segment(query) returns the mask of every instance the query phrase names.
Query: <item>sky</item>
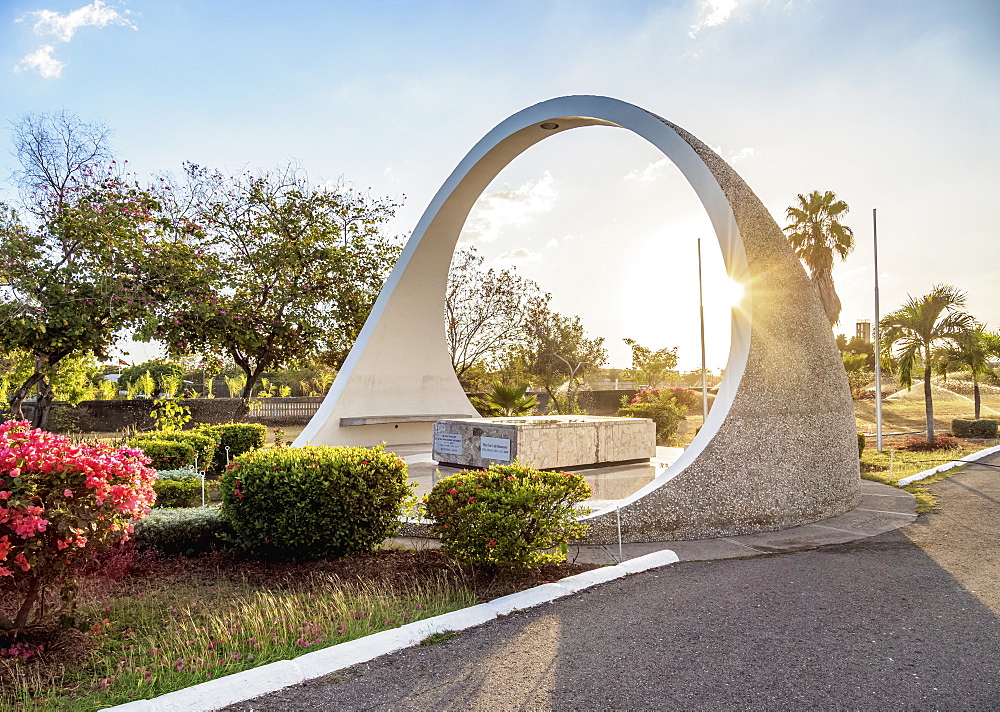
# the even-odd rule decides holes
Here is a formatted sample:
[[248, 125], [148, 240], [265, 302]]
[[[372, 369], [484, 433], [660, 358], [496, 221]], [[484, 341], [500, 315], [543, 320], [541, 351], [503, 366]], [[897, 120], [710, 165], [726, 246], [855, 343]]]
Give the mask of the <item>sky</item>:
[[[185, 160], [223, 170], [268, 169], [297, 160], [314, 181], [344, 181], [362, 190], [406, 200], [390, 230], [407, 235], [447, 176], [478, 140], [506, 117], [534, 103], [562, 95], [597, 93], [631, 102], [680, 125], [711, 146], [738, 171], [783, 227], [785, 210], [802, 193], [831, 190], [851, 206], [844, 222], [855, 230], [856, 250], [833, 271], [844, 312], [836, 332], [852, 335], [856, 320], [874, 318], [872, 210], [877, 207], [881, 314], [942, 282], [967, 291], [969, 311], [993, 330], [1000, 327], [1000, 224], [995, 215], [1000, 184], [1000, 3], [990, 0], [689, 0], [610, 3], [586, 0], [501, 2], [282, 0], [0, 0], [0, 179], [14, 171], [9, 125], [26, 112], [69, 111], [113, 129], [112, 149], [141, 175], [178, 172]], [[555, 309], [580, 316], [590, 335], [604, 336], [612, 366], [628, 365], [627, 337], [654, 348], [677, 347], [682, 369], [699, 367], [697, 240], [702, 244], [708, 367], [719, 369], [727, 362], [732, 294], [708, 218], [678, 170], [642, 139], [620, 128], [590, 127], [556, 135], [527, 151], [503, 171], [479, 200], [464, 229], [460, 243], [475, 245], [491, 264], [514, 268], [552, 294]], [[143, 361], [153, 350], [131, 346], [129, 360]]]

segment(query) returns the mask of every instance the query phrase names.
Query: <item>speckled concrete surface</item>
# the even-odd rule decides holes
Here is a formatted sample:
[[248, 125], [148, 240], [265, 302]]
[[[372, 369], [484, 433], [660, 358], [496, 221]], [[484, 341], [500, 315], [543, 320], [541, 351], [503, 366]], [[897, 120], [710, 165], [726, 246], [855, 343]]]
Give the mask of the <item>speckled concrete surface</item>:
[[[725, 423], [698, 458], [671, 481], [621, 510], [623, 537], [629, 542], [687, 540], [780, 530], [833, 517], [856, 507], [861, 500], [854, 416], [848, 385], [830, 328], [814, 290], [782, 231], [745, 182], [710, 148], [682, 129], [664, 120], [700, 155], [722, 188], [733, 211], [745, 247], [751, 279], [752, 329], [748, 363]], [[606, 543], [617, 540], [617, 515], [613, 512], [590, 518], [589, 543]]]

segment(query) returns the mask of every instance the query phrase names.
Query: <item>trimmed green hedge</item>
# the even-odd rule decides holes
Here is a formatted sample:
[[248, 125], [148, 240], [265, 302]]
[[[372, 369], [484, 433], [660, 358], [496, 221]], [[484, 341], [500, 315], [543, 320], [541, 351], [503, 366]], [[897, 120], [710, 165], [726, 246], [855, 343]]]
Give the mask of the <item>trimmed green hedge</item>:
[[220, 483], [223, 505], [222, 514], [234, 530], [233, 542], [249, 553], [264, 557], [299, 560], [333, 557], [372, 551], [398, 530], [401, 511], [412, 494], [403, 461], [379, 447], [367, 448], [316, 447], [259, 449], [242, 455], [223, 473]]
[[156, 549], [167, 554], [193, 556], [207, 553], [227, 546], [226, 539], [232, 536], [232, 530], [220, 516], [219, 509], [199, 508], [180, 509], [155, 509], [135, 524], [133, 539], [138, 549]]
[[266, 442], [267, 429], [264, 425], [255, 423], [227, 423], [215, 425], [207, 425], [199, 427], [196, 432], [209, 435], [217, 436], [218, 445], [211, 469], [212, 473], [220, 473], [226, 468], [226, 450], [228, 446], [230, 461], [247, 452], [262, 448]]
[[861, 433], [857, 433], [857, 442], [858, 446], [859, 458], [860, 458], [866, 446], [866, 439], [865, 435]]
[[957, 437], [964, 438], [971, 438], [994, 439], [998, 438], [998, 419], [983, 418], [978, 420], [970, 419], [954, 419], [952, 422], [952, 434]]
[[152, 461], [151, 466], [158, 470], [173, 470], [186, 467], [192, 467], [194, 463], [196, 450], [192, 443], [175, 440], [144, 438], [131, 440], [129, 445], [141, 449]]
[[[173, 469], [194, 464], [194, 456], [196, 456], [199, 469], [206, 469], [213, 463], [219, 443], [219, 437], [213, 433], [204, 434], [194, 431], [170, 430], [167, 431], [154, 431], [138, 434], [130, 440], [130, 444], [141, 449], [154, 460], [152, 466], [157, 469]], [[176, 463], [175, 462], [159, 464], [156, 457], [147, 448], [147, 443], [151, 442], [160, 443], [164, 441], [182, 443], [190, 447], [193, 453], [190, 460]], [[157, 445], [158, 451], [163, 449]]]
[[176, 479], [158, 480], [152, 484], [157, 496], [155, 506], [159, 508], [183, 508], [200, 506], [202, 499], [202, 482], [200, 477], [196, 479]]

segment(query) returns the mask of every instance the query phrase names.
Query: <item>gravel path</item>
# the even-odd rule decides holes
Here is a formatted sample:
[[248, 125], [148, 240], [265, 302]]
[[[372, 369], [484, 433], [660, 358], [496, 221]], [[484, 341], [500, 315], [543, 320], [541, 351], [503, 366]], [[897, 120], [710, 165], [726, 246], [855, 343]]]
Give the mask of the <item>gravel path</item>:
[[464, 632], [446, 643], [401, 651], [345, 672], [226, 708], [233, 711], [366, 710], [805, 710], [1000, 710], [1000, 470], [977, 464], [934, 487], [944, 511], [922, 515], [914, 525], [869, 539], [797, 553], [735, 560], [684, 563], [621, 580]]

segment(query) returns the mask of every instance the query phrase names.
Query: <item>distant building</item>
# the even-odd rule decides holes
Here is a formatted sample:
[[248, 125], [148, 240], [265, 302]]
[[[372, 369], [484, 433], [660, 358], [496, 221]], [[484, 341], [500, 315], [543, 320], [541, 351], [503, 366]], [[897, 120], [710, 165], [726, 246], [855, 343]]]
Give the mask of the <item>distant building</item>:
[[871, 343], [872, 339], [871, 324], [870, 320], [859, 320], [856, 324], [856, 338], [861, 338], [866, 343]]

